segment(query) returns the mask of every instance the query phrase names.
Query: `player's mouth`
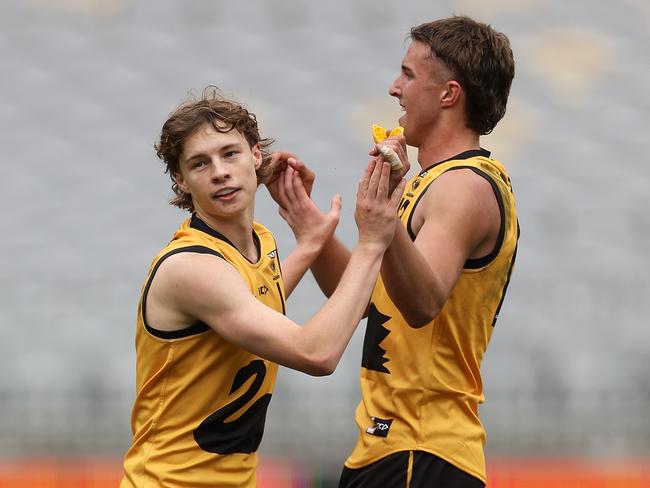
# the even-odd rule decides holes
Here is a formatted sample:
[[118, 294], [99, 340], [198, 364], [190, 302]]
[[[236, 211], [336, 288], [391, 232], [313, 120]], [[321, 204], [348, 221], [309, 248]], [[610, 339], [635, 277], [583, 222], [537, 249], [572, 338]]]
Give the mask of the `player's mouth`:
[[236, 194], [241, 190], [238, 188], [229, 187], [221, 189], [213, 194], [213, 198], [222, 201], [229, 201], [235, 198]]

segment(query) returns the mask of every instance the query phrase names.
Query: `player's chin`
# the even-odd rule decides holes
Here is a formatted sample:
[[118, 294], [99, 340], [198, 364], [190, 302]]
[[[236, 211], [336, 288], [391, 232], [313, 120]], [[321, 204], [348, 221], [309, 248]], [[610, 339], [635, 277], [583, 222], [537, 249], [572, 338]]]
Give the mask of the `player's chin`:
[[404, 118], [400, 118], [399, 122], [400, 124], [404, 129], [403, 136], [406, 140], [408, 145], [409, 138], [410, 140], [409, 136], [411, 132], [408, 127], [408, 123]]

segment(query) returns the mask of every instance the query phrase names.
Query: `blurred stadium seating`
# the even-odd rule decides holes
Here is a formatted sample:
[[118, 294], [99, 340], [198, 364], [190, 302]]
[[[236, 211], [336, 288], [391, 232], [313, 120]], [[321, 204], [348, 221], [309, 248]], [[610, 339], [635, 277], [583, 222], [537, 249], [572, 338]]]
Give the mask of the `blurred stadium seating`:
[[[522, 233], [517, 268], [483, 368], [487, 401], [480, 411], [488, 433], [490, 487], [650, 486], [647, 464], [650, 457], [650, 327], [650, 263], [647, 250], [650, 239], [650, 117], [649, 8], [646, 0], [614, 0], [604, 3], [552, 0], [420, 1], [397, 3], [384, 0], [311, 2], [304, 0], [233, 2], [222, 0], [4, 0], [0, 6], [0, 56], [4, 66], [0, 94], [0, 146], [4, 149], [0, 187], [6, 203], [2, 215], [0, 321], [3, 333], [0, 351], [0, 487], [111, 487], [119, 477], [119, 460], [127, 446], [134, 377], [133, 328], [139, 289], [151, 259], [184, 215], [168, 206], [169, 183], [151, 149], [163, 119], [188, 91], [213, 83], [247, 103], [258, 116], [263, 134], [277, 138], [276, 147], [297, 151], [319, 174], [314, 197], [324, 209], [335, 191], [344, 195], [344, 212], [338, 235], [353, 245], [352, 197], [366, 157], [372, 122], [390, 127], [400, 110], [386, 92], [399, 67], [410, 25], [454, 13], [468, 13], [509, 34], [518, 63], [507, 118], [482, 144], [509, 167], [518, 199]], [[362, 324], [334, 376], [317, 379], [282, 369], [271, 406], [262, 450], [266, 483], [332, 483], [357, 434], [351, 416], [358, 397]], [[288, 302], [288, 315], [301, 322], [323, 302], [310, 277]], [[262, 189], [256, 217], [275, 231], [286, 256], [293, 239]]]

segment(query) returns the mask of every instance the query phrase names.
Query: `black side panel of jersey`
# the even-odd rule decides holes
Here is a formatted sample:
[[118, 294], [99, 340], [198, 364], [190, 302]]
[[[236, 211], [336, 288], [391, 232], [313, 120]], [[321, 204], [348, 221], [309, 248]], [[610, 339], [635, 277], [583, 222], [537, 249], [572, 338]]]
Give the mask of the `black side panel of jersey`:
[[365, 338], [364, 339], [362, 359], [362, 367], [367, 369], [390, 374], [390, 371], [383, 365], [389, 360], [383, 356], [386, 351], [379, 345], [388, 335], [390, 331], [382, 325], [391, 318], [379, 312], [375, 305], [371, 303], [369, 308]]

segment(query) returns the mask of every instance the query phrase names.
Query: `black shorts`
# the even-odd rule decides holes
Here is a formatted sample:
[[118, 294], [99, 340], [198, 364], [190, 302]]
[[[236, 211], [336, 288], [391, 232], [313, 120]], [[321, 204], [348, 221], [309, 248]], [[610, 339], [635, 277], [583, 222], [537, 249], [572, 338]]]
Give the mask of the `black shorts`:
[[[338, 488], [482, 488], [486, 485], [479, 479], [463, 471], [437, 456], [421, 451], [404, 451], [389, 455], [376, 462], [362, 468], [357, 469], [343, 468]], [[409, 466], [411, 468], [409, 480]]]

